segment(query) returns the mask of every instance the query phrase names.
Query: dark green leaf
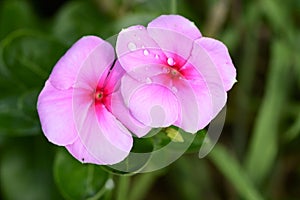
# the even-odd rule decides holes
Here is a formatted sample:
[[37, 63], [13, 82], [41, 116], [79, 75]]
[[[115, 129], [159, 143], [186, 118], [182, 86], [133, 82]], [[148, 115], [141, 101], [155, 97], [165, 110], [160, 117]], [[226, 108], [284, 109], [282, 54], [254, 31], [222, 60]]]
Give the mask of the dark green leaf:
[[52, 172], [52, 167], [53, 155], [52, 150], [45, 141], [40, 137], [27, 137], [25, 138], [14, 138], [5, 141], [5, 145], [1, 152], [0, 170], [1, 192], [2, 199], [12, 200], [16, 200], [20, 199], [25, 200], [38, 200], [42, 199], [44, 200], [61, 199], [53, 181]]
[[57, 153], [54, 165], [54, 169], [55, 181], [57, 185], [61, 191], [63, 196], [67, 199], [73, 200], [76, 199], [76, 200], [85, 199], [93, 196], [100, 190], [105, 186], [105, 184], [108, 179], [108, 173], [104, 171], [101, 167], [95, 165], [87, 164], [83, 164], [78, 161], [69, 154], [66, 150], [60, 149]]

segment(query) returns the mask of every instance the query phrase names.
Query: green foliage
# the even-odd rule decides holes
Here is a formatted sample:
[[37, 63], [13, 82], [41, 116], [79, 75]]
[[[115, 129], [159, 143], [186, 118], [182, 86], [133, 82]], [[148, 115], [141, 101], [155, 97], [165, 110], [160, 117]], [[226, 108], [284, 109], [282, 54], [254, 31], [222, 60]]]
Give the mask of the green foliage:
[[55, 181], [58, 187], [61, 191], [63, 196], [67, 199], [73, 200], [74, 199], [86, 199], [95, 195], [101, 188], [105, 186], [105, 184], [109, 177], [108, 173], [103, 170], [98, 166], [87, 164], [82, 164], [75, 159], [65, 150], [61, 150], [57, 152], [54, 164], [54, 173]]

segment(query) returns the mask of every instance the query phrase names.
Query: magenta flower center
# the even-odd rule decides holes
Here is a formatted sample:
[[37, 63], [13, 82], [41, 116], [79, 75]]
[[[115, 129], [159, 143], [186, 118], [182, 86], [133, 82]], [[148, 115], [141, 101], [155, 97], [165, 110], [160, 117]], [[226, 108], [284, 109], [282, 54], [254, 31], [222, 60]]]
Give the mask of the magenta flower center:
[[103, 104], [105, 105], [105, 100], [106, 96], [104, 92], [103, 88], [97, 88], [94, 94], [94, 98], [95, 102], [96, 105]]

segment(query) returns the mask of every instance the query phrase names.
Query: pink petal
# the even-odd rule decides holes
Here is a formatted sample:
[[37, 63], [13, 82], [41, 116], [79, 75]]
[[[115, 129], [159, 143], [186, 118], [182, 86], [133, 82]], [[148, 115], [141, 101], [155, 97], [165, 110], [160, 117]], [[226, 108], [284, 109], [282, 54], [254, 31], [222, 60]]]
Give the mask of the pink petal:
[[107, 42], [103, 42], [93, 49], [86, 58], [82, 64], [76, 78], [75, 79], [74, 88], [83, 88], [92, 92], [96, 89], [98, 85], [99, 85], [103, 86], [105, 81], [107, 77], [107, 75], [114, 61], [114, 50], [112, 46]]
[[128, 104], [129, 109], [133, 116], [144, 124], [148, 126], [155, 127], [165, 127], [169, 126], [175, 122], [178, 116], [178, 103], [176, 98], [174, 94], [167, 88], [163, 86], [155, 84], [145, 84], [134, 92], [130, 97]]
[[179, 116], [174, 125], [175, 125], [181, 128], [187, 132], [194, 133], [198, 131], [199, 129], [199, 124], [204, 122], [202, 122], [204, 118], [204, 116], [209, 115], [210, 115], [206, 107], [204, 111], [203, 108], [200, 104], [204, 105], [203, 100], [198, 101], [196, 93], [192, 87], [189, 82], [184, 79], [180, 79], [182, 80], [175, 81], [173, 84], [172, 89], [177, 98], [179, 103], [180, 103], [180, 109]]
[[201, 34], [199, 30], [195, 25], [194, 23], [183, 17], [179, 15], [162, 15], [152, 21], [148, 24], [148, 28], [155, 28], [164, 29], [177, 32], [188, 37], [192, 40], [194, 40], [201, 37]]
[[116, 92], [111, 95], [111, 102], [112, 108], [111, 112], [116, 116], [118, 120], [122, 122], [128, 129], [136, 135], [136, 136], [141, 137], [145, 136], [151, 129], [151, 127], [147, 126], [146, 126], [133, 117], [129, 111], [129, 110], [125, 105], [123, 98], [120, 91]]
[[187, 60], [190, 55], [193, 45], [194, 40], [201, 37], [201, 33], [194, 24], [185, 18], [177, 15], [163, 15], [153, 20], [153, 21], [148, 24], [147, 30], [149, 34], [164, 52], [167, 57], [167, 59], [170, 58], [174, 59], [173, 55], [176, 54], [182, 58], [182, 59]]
[[223, 85], [222, 78], [219, 72], [217, 67], [210, 57], [207, 52], [203, 47], [196, 43], [195, 42], [194, 47], [191, 56], [188, 61], [187, 65], [191, 65], [195, 67], [193, 68], [198, 71], [198, 72], [202, 78], [203, 79], [199, 79], [191, 80], [192, 85], [200, 85], [199, 91], [200, 89], [204, 87], [203, 82], [204, 82], [207, 88], [209, 93], [210, 93], [212, 105], [212, 116], [216, 116], [219, 111], [223, 108], [226, 102], [227, 96], [227, 94]]
[[59, 90], [52, 86], [50, 82], [46, 81], [45, 85], [38, 98], [37, 108], [41, 123], [43, 132], [49, 141], [55, 144], [64, 146], [65, 145], [73, 143], [77, 136], [76, 128], [75, 128], [72, 109], [72, 97], [73, 89], [63, 90]]
[[74, 157], [78, 160], [83, 163], [90, 163], [97, 164], [99, 165], [103, 163], [97, 160], [90, 154], [82, 143], [79, 137], [77, 137], [77, 138], [73, 143], [66, 146], [65, 146], [66, 148], [69, 152]]
[[[73, 106], [75, 123], [81, 142], [92, 157], [102, 164], [114, 164], [119, 162], [123, 160], [129, 153], [132, 146], [133, 141], [131, 136], [127, 129], [104, 107], [100, 106], [96, 108], [94, 103], [91, 99], [87, 98], [89, 91], [85, 90], [86, 89], [77, 88], [74, 92]], [[74, 154], [81, 155], [82, 152], [74, 152]]]
[[217, 40], [211, 38], [202, 37], [202, 38], [197, 40], [196, 43], [197, 43], [203, 47], [207, 52], [210, 57], [216, 66], [222, 78], [225, 90], [227, 91], [231, 89], [233, 85], [236, 81], [236, 70], [233, 64], [227, 48], [223, 43]]
[[94, 36], [86, 36], [77, 41], [65, 54], [57, 63], [54, 68], [51, 74], [49, 79], [52, 85], [57, 88], [60, 89], [67, 89], [73, 86], [76, 80], [77, 75], [82, 65], [85, 61], [91, 52], [98, 46], [104, 42], [102, 39]]
[[142, 26], [134, 26], [124, 30], [119, 33], [116, 45], [116, 50], [118, 57], [118, 59], [121, 65], [126, 71], [128, 73], [133, 77], [140, 80], [144, 80], [148, 77], [153, 75], [157, 73], [157, 71], [162, 69], [162, 64], [166, 59], [166, 57], [159, 47], [154, 41], [148, 34], [147, 30]]

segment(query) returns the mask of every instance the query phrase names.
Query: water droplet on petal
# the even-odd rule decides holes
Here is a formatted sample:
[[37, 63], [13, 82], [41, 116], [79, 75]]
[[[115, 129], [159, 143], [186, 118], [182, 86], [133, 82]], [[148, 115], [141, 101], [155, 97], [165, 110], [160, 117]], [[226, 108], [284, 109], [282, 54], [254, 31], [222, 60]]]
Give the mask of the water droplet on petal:
[[149, 51], [145, 49], [143, 52], [144, 55], [147, 56], [149, 55]]
[[159, 55], [157, 53], [155, 56], [155, 59], [159, 59]]
[[146, 83], [148, 84], [152, 83], [152, 82], [151, 78], [147, 77], [149, 78], [146, 78]]
[[163, 70], [162, 68], [163, 73], [169, 73], [170, 71], [169, 67], [163, 67]]
[[172, 91], [176, 93], [178, 91], [176, 87], [174, 85], [172, 88]]
[[167, 60], [167, 63], [171, 66], [173, 66], [175, 63], [173, 58], [171, 57], [170, 56]]
[[129, 42], [127, 46], [130, 51], [132, 51], [136, 50], [137, 47], [135, 43], [131, 42]]

